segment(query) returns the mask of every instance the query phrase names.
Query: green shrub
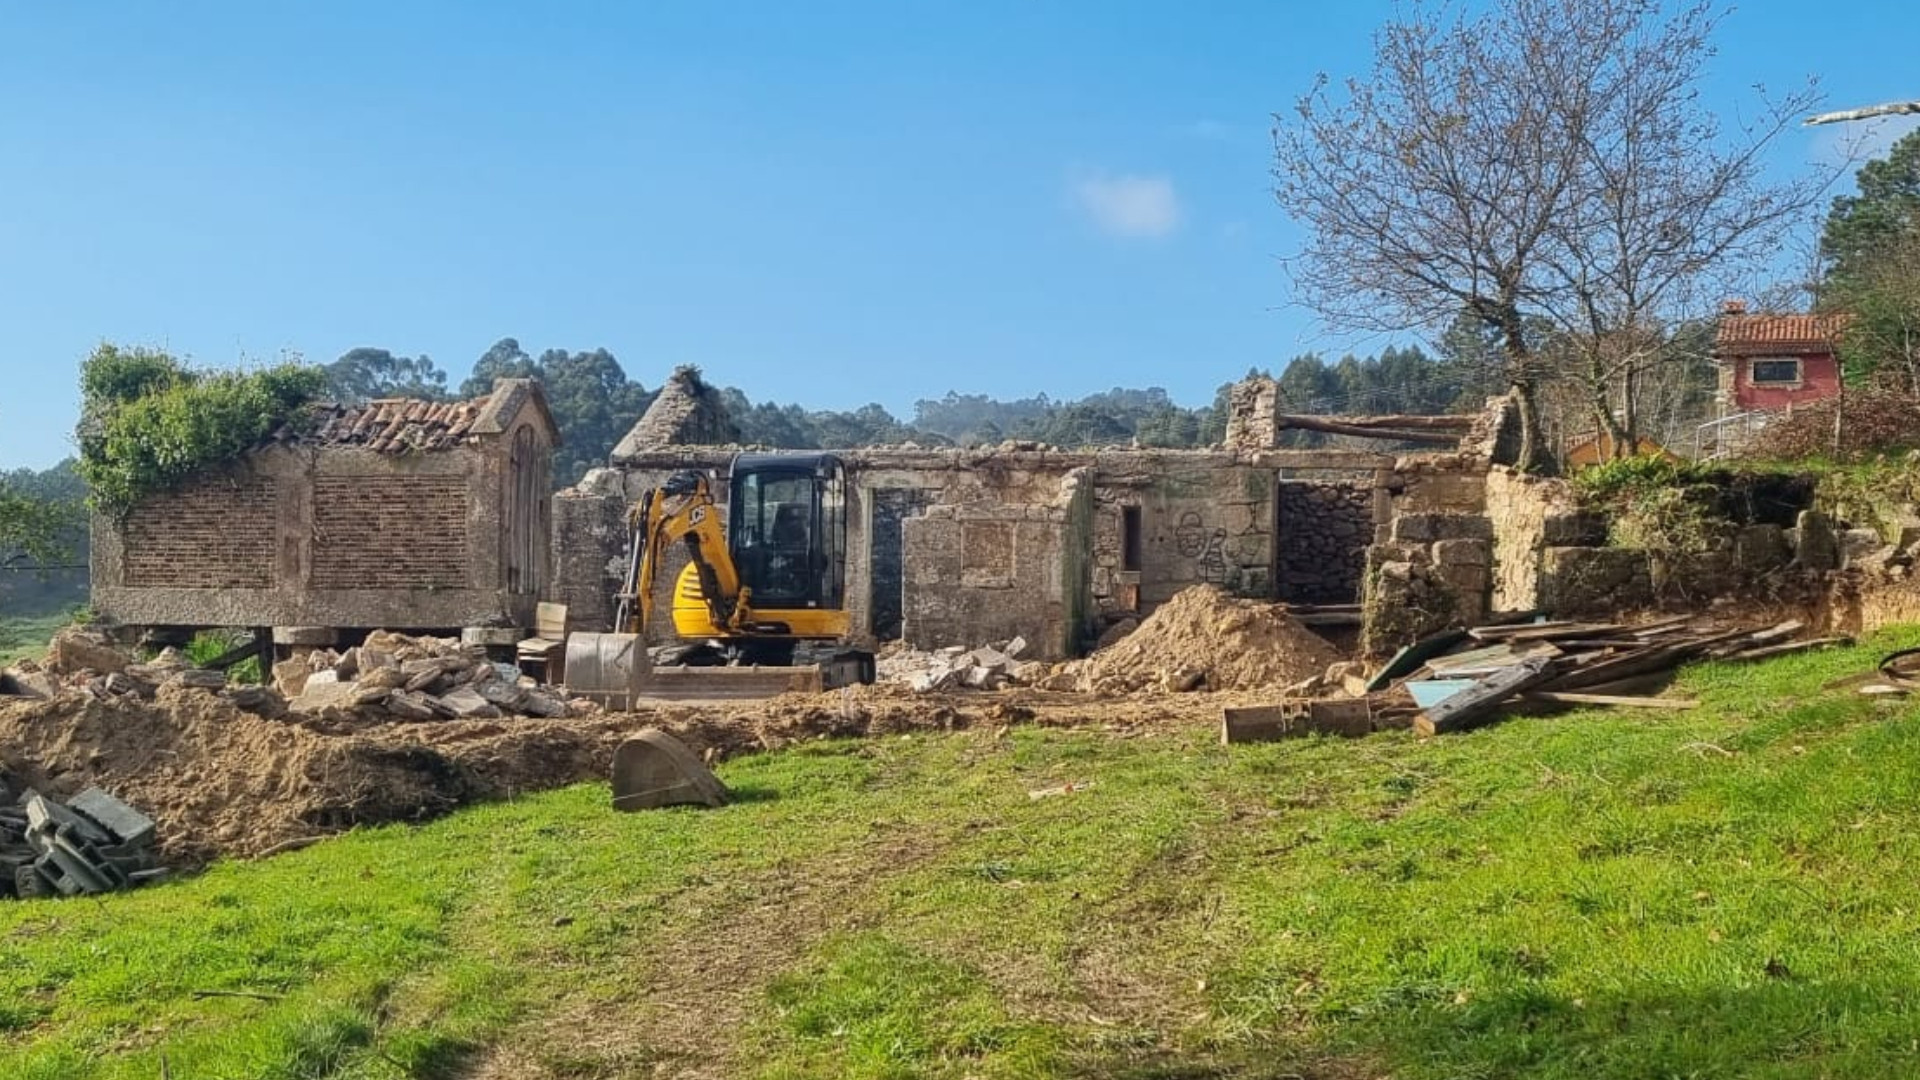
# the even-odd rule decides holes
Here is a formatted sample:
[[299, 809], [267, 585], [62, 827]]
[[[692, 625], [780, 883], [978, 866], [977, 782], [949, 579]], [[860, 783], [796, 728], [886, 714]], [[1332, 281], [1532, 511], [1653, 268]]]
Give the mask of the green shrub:
[[1636, 456], [1598, 464], [1573, 476], [1574, 486], [1583, 503], [1605, 512], [1610, 522], [1610, 541], [1616, 545], [1643, 549], [1670, 557], [1699, 555], [1711, 548], [1716, 537], [1728, 524], [1715, 510], [1720, 488], [1712, 471], [1688, 462], [1661, 456]]
[[164, 353], [102, 345], [82, 367], [83, 415], [79, 472], [89, 487], [89, 502], [100, 511], [120, 516], [146, 497], [176, 487], [210, 467], [236, 459], [282, 425], [297, 419], [306, 405], [322, 394], [326, 380], [322, 370], [289, 362], [253, 371], [205, 372], [189, 370]]
[[[197, 666], [204, 666], [247, 641], [250, 635], [247, 631], [231, 629], [201, 630], [188, 643], [184, 651], [187, 657]], [[264, 681], [260, 660], [256, 654], [234, 664], [226, 671], [231, 682], [257, 685]]]

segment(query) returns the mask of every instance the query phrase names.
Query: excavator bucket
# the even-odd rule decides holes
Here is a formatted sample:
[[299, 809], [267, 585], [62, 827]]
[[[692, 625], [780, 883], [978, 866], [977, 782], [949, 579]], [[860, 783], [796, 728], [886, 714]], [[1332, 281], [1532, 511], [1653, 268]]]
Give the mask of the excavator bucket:
[[616, 747], [612, 769], [613, 808], [628, 811], [675, 805], [693, 804], [719, 808], [729, 800], [730, 792], [683, 743], [663, 732], [651, 730], [642, 732]]
[[569, 693], [592, 700], [613, 711], [627, 710], [650, 701], [722, 701], [766, 699], [790, 692], [814, 692], [860, 680], [845, 673], [841, 664], [789, 666], [652, 666], [640, 635], [614, 633], [574, 633], [567, 638], [564, 670]]
[[563, 669], [568, 691], [574, 696], [587, 698], [611, 710], [623, 710], [631, 707], [650, 665], [644, 641], [639, 635], [614, 633], [575, 633], [567, 636]]

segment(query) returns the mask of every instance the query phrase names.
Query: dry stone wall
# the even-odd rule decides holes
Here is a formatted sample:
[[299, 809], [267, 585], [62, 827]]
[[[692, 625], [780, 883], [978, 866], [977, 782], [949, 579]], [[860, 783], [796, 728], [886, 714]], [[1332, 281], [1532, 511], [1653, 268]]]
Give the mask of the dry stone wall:
[[1371, 481], [1281, 481], [1278, 490], [1279, 599], [1302, 603], [1350, 603], [1358, 601], [1366, 550], [1374, 532], [1374, 489]]

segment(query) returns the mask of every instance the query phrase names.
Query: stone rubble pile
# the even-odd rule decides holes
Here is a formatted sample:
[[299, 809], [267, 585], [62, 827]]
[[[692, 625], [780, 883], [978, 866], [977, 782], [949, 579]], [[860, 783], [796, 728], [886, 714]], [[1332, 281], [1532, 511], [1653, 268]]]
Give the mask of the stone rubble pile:
[[905, 649], [880, 656], [876, 662], [876, 674], [879, 681], [903, 684], [916, 693], [925, 693], [961, 688], [992, 690], [1008, 685], [1032, 685], [1047, 676], [1050, 670], [1044, 662], [1020, 660], [1029, 646], [1022, 637], [973, 649], [957, 646], [943, 648], [928, 652]]
[[563, 717], [570, 715], [569, 702], [547, 688], [524, 684], [514, 666], [489, 661], [482, 646], [461, 644], [457, 639], [411, 636], [389, 631], [374, 631], [361, 645], [338, 651], [323, 649], [273, 665], [274, 687], [288, 699], [291, 711], [316, 714], [331, 708], [352, 709], [408, 721], [499, 718], [504, 716]]
[[12, 785], [0, 774], [0, 896], [21, 898], [98, 893], [128, 888], [165, 875], [167, 870], [156, 863], [154, 821], [97, 787], [89, 787], [64, 804], [27, 787], [15, 799]]
[[245, 711], [275, 717], [285, 712], [285, 703], [270, 689], [256, 686], [230, 685], [224, 672], [195, 667], [176, 647], [165, 648], [151, 660], [140, 662], [97, 630], [71, 625], [58, 631], [51, 641], [44, 663], [24, 659], [0, 672], [0, 694], [45, 699], [73, 691], [101, 700], [132, 698], [151, 700], [162, 690], [189, 689], [220, 693]]

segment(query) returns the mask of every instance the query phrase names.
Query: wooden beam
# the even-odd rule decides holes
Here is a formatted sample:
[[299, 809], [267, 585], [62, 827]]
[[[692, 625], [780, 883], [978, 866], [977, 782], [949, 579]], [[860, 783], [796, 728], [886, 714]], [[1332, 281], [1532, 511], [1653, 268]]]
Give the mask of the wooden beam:
[[1548, 657], [1535, 657], [1500, 671], [1481, 680], [1473, 688], [1454, 695], [1434, 706], [1426, 709], [1416, 718], [1414, 727], [1422, 736], [1468, 730], [1494, 719], [1504, 701], [1552, 678], [1557, 671]]
[[1742, 662], [1798, 653], [1833, 646], [1852, 645], [1852, 638], [1843, 636], [1835, 636], [1747, 649], [1719, 658], [1727, 662]]
[[1533, 691], [1522, 695], [1523, 700], [1560, 704], [1630, 707], [1676, 710], [1692, 709], [1700, 705], [1697, 700], [1592, 693]]
[[1357, 416], [1328, 416], [1301, 414], [1283, 414], [1276, 418], [1282, 428], [1301, 422], [1337, 422], [1349, 427], [1398, 431], [1436, 431], [1465, 432], [1471, 429], [1476, 421], [1476, 417], [1463, 415], [1408, 415], [1404, 414]]
[[1450, 445], [1459, 443], [1460, 432], [1428, 429], [1387, 429], [1319, 417], [1282, 415], [1276, 418], [1279, 430], [1303, 430], [1356, 437]]

